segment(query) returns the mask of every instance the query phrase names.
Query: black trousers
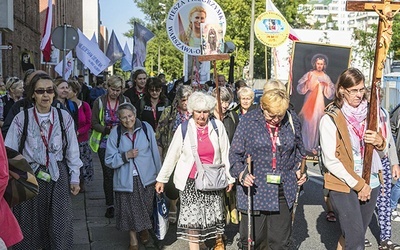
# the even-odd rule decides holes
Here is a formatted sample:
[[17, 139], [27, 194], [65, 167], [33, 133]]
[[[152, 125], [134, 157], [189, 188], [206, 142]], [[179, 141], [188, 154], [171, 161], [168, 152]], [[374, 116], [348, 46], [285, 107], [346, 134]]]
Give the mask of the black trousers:
[[[288, 208], [285, 197], [283, 195], [283, 191], [280, 186], [279, 205], [279, 212], [260, 211], [260, 213], [256, 215], [252, 215], [251, 218], [252, 232], [251, 237], [254, 242], [254, 249], [267, 250], [284, 250], [289, 249], [291, 232], [292, 232], [291, 219], [292, 210]], [[247, 250], [248, 238], [248, 220], [249, 218], [247, 214], [242, 213], [239, 229], [240, 236], [239, 249]]]
[[110, 168], [108, 168], [105, 164], [105, 148], [99, 148], [98, 150], [98, 154], [100, 162], [102, 167], [103, 175], [103, 188], [105, 196], [106, 204], [108, 206], [113, 206], [114, 204], [114, 197], [113, 184], [113, 180], [114, 170]]

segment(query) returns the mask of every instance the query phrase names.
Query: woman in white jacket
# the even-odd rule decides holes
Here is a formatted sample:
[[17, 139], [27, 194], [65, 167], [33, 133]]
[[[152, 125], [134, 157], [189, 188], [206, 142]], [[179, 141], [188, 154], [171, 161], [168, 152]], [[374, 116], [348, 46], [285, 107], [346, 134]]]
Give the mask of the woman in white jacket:
[[203, 164], [225, 164], [226, 169], [226, 173], [229, 179], [229, 186], [225, 189], [229, 192], [236, 180], [230, 176], [229, 171], [230, 166], [228, 157], [229, 149], [229, 141], [223, 124], [218, 120], [210, 120], [209, 118], [215, 107], [216, 103], [215, 98], [200, 92], [195, 92], [189, 97], [188, 104], [188, 110], [192, 115], [187, 124], [181, 124], [176, 131], [170, 145], [161, 170], [157, 177], [156, 190], [159, 193], [163, 192], [165, 183], [167, 183], [175, 167], [174, 183], [179, 192], [181, 205], [177, 228], [178, 239], [188, 240], [190, 249], [199, 249], [199, 245], [207, 240], [216, 238], [216, 245], [214, 249], [224, 249], [222, 238], [224, 230], [224, 221], [223, 190], [217, 191], [200, 191], [195, 188], [195, 178], [197, 170], [190, 141], [190, 137], [196, 137], [197, 149], [200, 159]]

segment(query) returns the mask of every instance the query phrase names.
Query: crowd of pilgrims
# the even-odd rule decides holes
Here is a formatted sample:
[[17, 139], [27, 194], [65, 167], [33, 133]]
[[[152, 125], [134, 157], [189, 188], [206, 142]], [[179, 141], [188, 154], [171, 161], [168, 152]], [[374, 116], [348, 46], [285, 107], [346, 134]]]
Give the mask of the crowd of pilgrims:
[[[73, 221], [71, 195], [82, 193], [92, 180], [94, 175], [93, 154], [98, 154], [102, 169], [105, 200], [105, 218], [115, 218], [117, 230], [129, 232], [129, 250], [138, 250], [141, 243], [150, 249], [156, 247], [153, 235], [153, 212], [155, 196], [162, 193], [169, 199], [169, 221], [177, 226], [177, 238], [187, 241], [190, 249], [225, 249], [224, 227], [228, 223], [239, 224], [239, 249], [248, 249], [248, 220], [253, 222], [255, 249], [289, 249], [292, 226], [292, 211], [296, 196], [297, 187], [306, 182], [308, 176], [300, 171], [300, 162], [305, 156], [300, 119], [290, 104], [285, 85], [275, 79], [267, 81], [258, 104], [254, 104], [255, 92], [241, 79], [230, 85], [223, 75], [218, 75], [218, 90], [212, 81], [202, 85], [191, 86], [190, 81], [177, 80], [169, 89], [164, 74], [150, 78], [144, 70], [132, 71], [131, 80], [126, 81], [118, 75], [109, 76], [107, 80], [97, 78], [93, 87], [87, 85], [82, 75], [66, 80], [60, 77], [53, 79], [44, 71], [27, 70], [23, 80], [16, 77], [8, 77], [5, 84], [6, 93], [0, 98], [0, 124], [2, 131], [0, 144], [21, 152], [33, 169], [39, 184], [39, 193], [35, 198], [20, 203], [10, 210], [2, 199], [0, 205], [1, 220], [0, 237], [7, 247], [15, 249], [73, 249]], [[227, 189], [212, 191], [200, 191], [196, 189], [197, 159], [203, 164], [224, 164], [228, 181]], [[352, 76], [360, 74], [349, 69], [341, 75], [355, 78], [355, 82], [345, 82], [343, 88], [350, 89], [364, 84], [364, 80]], [[372, 133], [369, 142], [374, 143], [376, 150], [386, 150], [386, 141], [379, 133]], [[248, 190], [253, 190], [252, 197], [253, 201], [252, 214], [248, 214]], [[252, 155], [253, 173], [246, 171], [246, 156]], [[334, 200], [346, 198], [333, 183]], [[371, 198], [371, 190], [361, 183], [358, 191]], [[362, 91], [358, 91], [355, 95], [342, 95], [342, 104], [350, 101]], [[322, 152], [324, 157], [335, 154], [328, 149]], [[0, 159], [5, 166], [6, 157], [0, 149]], [[325, 118], [328, 127], [334, 127], [332, 120]], [[342, 245], [350, 244], [342, 234]], [[7, 182], [0, 178], [1, 190]], [[348, 228], [341, 228], [343, 233], [352, 228], [347, 223]], [[335, 211], [344, 211], [335, 205]]]

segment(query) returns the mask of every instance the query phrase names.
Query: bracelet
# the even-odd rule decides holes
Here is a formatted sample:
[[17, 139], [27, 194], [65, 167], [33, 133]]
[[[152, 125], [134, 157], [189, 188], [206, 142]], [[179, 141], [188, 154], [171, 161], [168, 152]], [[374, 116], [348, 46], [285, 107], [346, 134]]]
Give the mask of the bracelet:
[[386, 141], [384, 139], [382, 143], [382, 144], [378, 146], [375, 146], [376, 150], [380, 151], [384, 150], [386, 145]]

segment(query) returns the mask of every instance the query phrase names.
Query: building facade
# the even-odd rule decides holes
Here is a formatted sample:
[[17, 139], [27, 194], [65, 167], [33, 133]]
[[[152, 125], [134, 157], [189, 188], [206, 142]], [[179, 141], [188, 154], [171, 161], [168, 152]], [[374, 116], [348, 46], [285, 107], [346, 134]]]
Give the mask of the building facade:
[[[41, 58], [40, 43], [44, 28], [46, 17], [46, 11], [48, 4], [48, 0], [11, 0], [13, 7], [14, 30], [8, 31], [4, 29], [0, 29], [0, 43], [3, 45], [12, 45], [12, 50], [1, 50], [0, 63], [0, 73], [6, 78], [10, 76], [16, 76], [22, 78], [26, 69], [32, 67], [44, 70], [54, 77], [54, 65], [41, 64]], [[76, 0], [72, 1], [64, 0], [52, 0], [53, 16], [53, 20], [52, 29], [65, 23], [74, 27], [82, 30], [82, 21], [83, 17], [82, 8], [82, 4], [83, 0]], [[1, 15], [2, 10], [0, 10]]]

